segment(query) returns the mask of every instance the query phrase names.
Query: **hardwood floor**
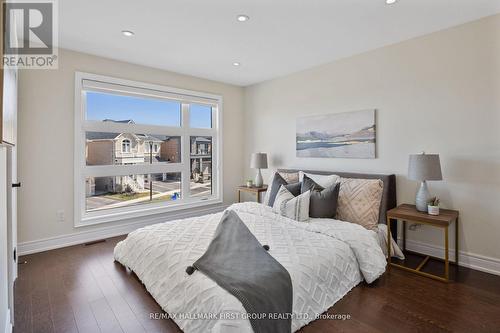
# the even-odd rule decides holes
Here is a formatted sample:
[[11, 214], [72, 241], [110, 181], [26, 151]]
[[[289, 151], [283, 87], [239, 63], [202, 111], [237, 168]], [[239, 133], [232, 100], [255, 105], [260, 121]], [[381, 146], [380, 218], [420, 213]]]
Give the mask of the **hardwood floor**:
[[[34, 332], [108, 332], [181, 332], [173, 321], [150, 319], [150, 313], [161, 313], [161, 309], [147, 292], [135, 275], [113, 260], [113, 247], [122, 237], [115, 237], [104, 242], [86, 246], [80, 245], [21, 257], [19, 262], [28, 262], [19, 266], [19, 275], [15, 288], [15, 333]], [[446, 284], [393, 268], [372, 285], [362, 284], [351, 291], [327, 313], [348, 314], [352, 317], [346, 320], [317, 320], [303, 328], [301, 332], [494, 332], [500, 332], [500, 277], [464, 268], [450, 270], [456, 282]], [[442, 268], [431, 261], [426, 269], [435, 273]]]

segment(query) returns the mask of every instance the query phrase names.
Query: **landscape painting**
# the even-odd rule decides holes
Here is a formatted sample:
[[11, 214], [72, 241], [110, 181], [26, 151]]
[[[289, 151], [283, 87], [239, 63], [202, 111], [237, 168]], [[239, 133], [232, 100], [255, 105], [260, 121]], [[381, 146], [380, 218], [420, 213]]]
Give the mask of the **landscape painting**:
[[375, 109], [341, 113], [301, 117], [297, 118], [296, 139], [296, 157], [348, 158], [375, 158], [376, 154], [376, 144]]

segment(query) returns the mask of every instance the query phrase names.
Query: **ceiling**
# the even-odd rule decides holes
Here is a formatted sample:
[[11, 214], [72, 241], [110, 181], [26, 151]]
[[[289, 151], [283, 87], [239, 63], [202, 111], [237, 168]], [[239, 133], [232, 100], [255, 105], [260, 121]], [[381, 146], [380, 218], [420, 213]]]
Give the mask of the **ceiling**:
[[[401, 0], [393, 5], [386, 5], [384, 0], [142, 0], [60, 0], [59, 5], [59, 23], [60, 47], [129, 62], [242, 86], [249, 85], [309, 68], [342, 58], [484, 17], [500, 12], [500, 0]], [[251, 20], [241, 23], [236, 20], [237, 14], [247, 14]], [[135, 31], [135, 37], [126, 37], [121, 34], [122, 29]], [[240, 62], [241, 66], [233, 66], [233, 62]]]

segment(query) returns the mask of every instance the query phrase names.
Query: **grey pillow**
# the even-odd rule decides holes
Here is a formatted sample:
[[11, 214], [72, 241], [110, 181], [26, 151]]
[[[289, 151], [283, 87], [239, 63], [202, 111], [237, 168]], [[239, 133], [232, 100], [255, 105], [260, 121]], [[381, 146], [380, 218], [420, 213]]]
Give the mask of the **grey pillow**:
[[334, 218], [336, 214], [340, 186], [340, 182], [326, 188], [324, 188], [316, 183], [310, 178], [305, 175], [304, 176], [301, 187], [301, 193], [311, 191], [310, 201], [309, 216], [313, 218]]
[[299, 182], [295, 182], [297, 183], [293, 183], [285, 185], [284, 186], [285, 188], [296, 197], [297, 196], [301, 194], [301, 183]]
[[276, 172], [274, 175], [272, 182], [269, 186], [269, 200], [267, 203], [268, 206], [273, 207], [274, 202], [277, 194], [279, 190], [282, 185], [287, 185], [287, 183], [283, 177], [278, 173]]

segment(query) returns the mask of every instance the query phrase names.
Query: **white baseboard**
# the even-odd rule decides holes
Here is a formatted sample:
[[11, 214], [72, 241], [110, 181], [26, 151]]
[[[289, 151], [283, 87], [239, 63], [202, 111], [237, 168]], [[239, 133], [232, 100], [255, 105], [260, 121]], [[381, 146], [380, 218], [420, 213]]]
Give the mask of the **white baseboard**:
[[[459, 265], [465, 267], [489, 273], [497, 275], [500, 275], [500, 259], [459, 251]], [[409, 250], [428, 255], [440, 258], [444, 258], [444, 247], [413, 240], [406, 239], [406, 248]], [[449, 257], [451, 261], [455, 261], [455, 248], [449, 250]], [[397, 243], [402, 245], [402, 239]]]
[[12, 333], [13, 329], [13, 327], [10, 319], [11, 319], [10, 309], [7, 309], [6, 316], [5, 329], [5, 333]]
[[227, 205], [218, 205], [209, 207], [165, 214], [156, 215], [152, 217], [138, 218], [135, 221], [113, 226], [104, 226], [98, 229], [73, 233], [39, 240], [24, 242], [18, 244], [18, 251], [19, 255], [24, 255], [46, 251], [103, 239], [127, 234], [141, 227], [170, 220], [179, 219], [215, 213], [222, 211], [228, 207]]

